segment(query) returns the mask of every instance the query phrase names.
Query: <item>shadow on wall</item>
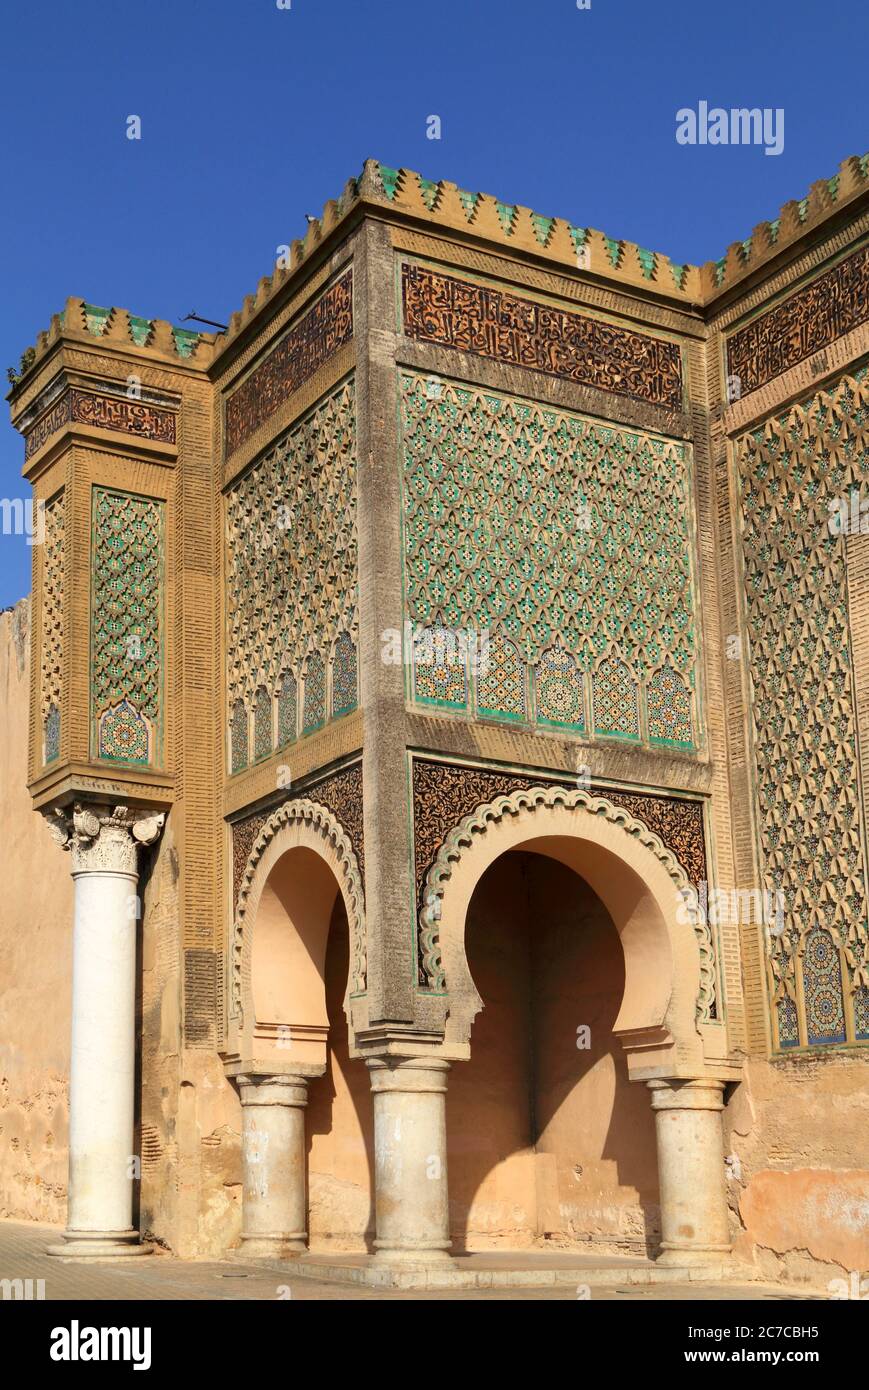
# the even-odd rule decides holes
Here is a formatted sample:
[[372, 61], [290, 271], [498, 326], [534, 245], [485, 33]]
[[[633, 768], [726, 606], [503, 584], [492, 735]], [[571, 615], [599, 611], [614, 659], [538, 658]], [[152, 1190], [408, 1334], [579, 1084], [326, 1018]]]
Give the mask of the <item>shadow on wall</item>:
[[480, 881], [470, 905], [467, 927], [468, 961], [485, 1007], [473, 1026], [470, 1061], [452, 1067], [447, 1105], [448, 1159], [454, 1250], [530, 1245], [539, 1242], [653, 1254], [658, 1242], [658, 1186], [653, 1116], [646, 1087], [629, 1081], [622, 1047], [612, 1032], [624, 989], [624, 959], [617, 931], [600, 899], [576, 873], [543, 855], [514, 850], [495, 862]]
[[326, 1073], [310, 1084], [307, 1120], [309, 1202], [309, 1248], [373, 1250], [375, 1220], [374, 1197], [374, 1141], [373, 1108], [367, 1067], [359, 1060], [350, 1060], [347, 1024], [343, 1003], [349, 969], [349, 929], [343, 900], [339, 892], [331, 915], [325, 959], [326, 1002], [329, 1022], [329, 1040]]

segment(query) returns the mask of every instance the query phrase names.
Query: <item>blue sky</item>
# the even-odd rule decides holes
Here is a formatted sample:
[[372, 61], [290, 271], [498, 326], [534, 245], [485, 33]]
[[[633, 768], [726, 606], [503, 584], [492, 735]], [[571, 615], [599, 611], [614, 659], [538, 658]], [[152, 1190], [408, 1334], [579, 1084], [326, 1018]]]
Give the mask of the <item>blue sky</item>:
[[[694, 263], [711, 259], [849, 156], [869, 149], [869, 86], [866, 74], [867, 0], [735, 0], [711, 6], [696, 0], [593, 0], [588, 11], [566, 0], [293, 0], [288, 10], [269, 0], [42, 0], [34, 6], [4, 6], [0, 29], [0, 106], [5, 134], [0, 234], [2, 378], [69, 295], [176, 322], [191, 310], [224, 323], [273, 263], [277, 246], [304, 234], [305, 213], [317, 213], [369, 156], [492, 194]], [[754, 146], [684, 146], [675, 142], [676, 110], [706, 100], [711, 105], [784, 108], [785, 150], [775, 157]], [[22, 538], [0, 536], [0, 609], [29, 591], [30, 551]], [[0, 417], [0, 497], [28, 496], [19, 474], [24, 451], [3, 407]], [[126, 139], [127, 116], [142, 117], [142, 141]], [[441, 141], [426, 138], [426, 118], [441, 116]]]

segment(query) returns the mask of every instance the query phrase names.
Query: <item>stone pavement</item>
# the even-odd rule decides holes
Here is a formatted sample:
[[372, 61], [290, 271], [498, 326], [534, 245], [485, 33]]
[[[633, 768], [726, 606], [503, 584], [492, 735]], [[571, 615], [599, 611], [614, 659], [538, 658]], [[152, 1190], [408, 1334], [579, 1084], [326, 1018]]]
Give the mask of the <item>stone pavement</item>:
[[[183, 1261], [161, 1253], [148, 1258], [85, 1263], [60, 1261], [45, 1254], [44, 1247], [57, 1239], [60, 1228], [0, 1220], [0, 1280], [44, 1280], [45, 1300], [213, 1301], [318, 1300], [544, 1300], [577, 1301], [577, 1289], [567, 1284], [547, 1287], [430, 1291], [381, 1289], [294, 1277], [291, 1263], [224, 1261]], [[592, 1301], [662, 1301], [687, 1299], [694, 1301], [791, 1301], [802, 1294], [758, 1284], [732, 1285], [710, 1284], [631, 1286], [620, 1284], [615, 1269], [612, 1286], [592, 1288]], [[516, 1260], [526, 1262], [533, 1256], [527, 1251], [517, 1253]]]

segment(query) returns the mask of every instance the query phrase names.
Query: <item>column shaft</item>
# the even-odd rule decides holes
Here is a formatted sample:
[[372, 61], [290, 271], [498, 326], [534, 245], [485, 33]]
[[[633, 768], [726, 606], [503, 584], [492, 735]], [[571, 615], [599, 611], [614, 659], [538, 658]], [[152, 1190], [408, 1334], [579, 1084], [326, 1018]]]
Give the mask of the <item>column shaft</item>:
[[242, 1104], [243, 1188], [243, 1229], [239, 1254], [248, 1257], [279, 1257], [303, 1254], [307, 1243], [307, 1206], [305, 1108], [307, 1104], [307, 1079], [300, 1076], [243, 1077], [238, 1077]]
[[406, 1059], [387, 1058], [368, 1061], [374, 1100], [376, 1206], [376, 1261], [381, 1262], [411, 1262], [428, 1263], [448, 1261], [450, 1247], [445, 1104], [448, 1063], [439, 1059]]
[[136, 936], [139, 907], [137, 895], [137, 845], [152, 843], [161, 831], [163, 816], [138, 817], [121, 806], [110, 813], [103, 807], [76, 806], [71, 817], [58, 811], [50, 822], [57, 841], [72, 852], [74, 891], [72, 1015], [70, 1086], [68, 1217], [62, 1243], [49, 1247], [49, 1253], [69, 1258], [149, 1254], [133, 1224], [133, 1183], [139, 1173], [134, 1152]]
[[136, 1235], [132, 1228], [135, 1035], [136, 911], [136, 874], [81, 873], [75, 875], [75, 904], [70, 1098], [68, 1232]]
[[649, 1082], [656, 1122], [662, 1237], [659, 1263], [667, 1265], [718, 1263], [731, 1252], [726, 1194], [721, 1118], [723, 1082], [703, 1080]]

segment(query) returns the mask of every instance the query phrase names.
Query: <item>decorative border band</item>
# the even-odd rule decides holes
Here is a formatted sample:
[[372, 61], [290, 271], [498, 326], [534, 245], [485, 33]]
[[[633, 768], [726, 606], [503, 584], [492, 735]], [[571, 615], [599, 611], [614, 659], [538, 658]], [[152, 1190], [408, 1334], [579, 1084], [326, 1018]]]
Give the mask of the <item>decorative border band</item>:
[[408, 337], [496, 360], [616, 394], [681, 411], [683, 407], [682, 351], [677, 344], [487, 286], [444, 275], [417, 264], [402, 264], [404, 331]]
[[759, 388], [865, 322], [869, 321], [869, 246], [866, 246], [734, 333], [727, 343], [728, 377], [738, 380], [739, 398]]
[[263, 360], [225, 402], [225, 457], [229, 458], [278, 408], [284, 400], [305, 383], [329, 357], [353, 338], [352, 273], [352, 268], [335, 282], [277, 343]]
[[149, 440], [174, 445], [177, 441], [176, 414], [172, 411], [160, 409], [137, 398], [119, 397], [69, 388], [26, 436], [25, 445], [25, 461], [29, 460], [52, 435], [69, 423], [77, 423], [128, 434]]

